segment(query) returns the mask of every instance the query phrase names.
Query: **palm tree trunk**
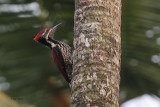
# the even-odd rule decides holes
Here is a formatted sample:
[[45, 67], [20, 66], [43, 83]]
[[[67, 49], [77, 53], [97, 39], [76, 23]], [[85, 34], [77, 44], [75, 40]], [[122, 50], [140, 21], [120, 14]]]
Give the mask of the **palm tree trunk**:
[[74, 24], [75, 22], [74, 29], [74, 41], [73, 64], [73, 71], [71, 85], [71, 89], [72, 93], [71, 98], [71, 106], [74, 107], [119, 107], [119, 98], [120, 68], [121, 44], [121, 39], [120, 35], [121, 31], [120, 29], [121, 25], [121, 0], [75, 0], [75, 17]]

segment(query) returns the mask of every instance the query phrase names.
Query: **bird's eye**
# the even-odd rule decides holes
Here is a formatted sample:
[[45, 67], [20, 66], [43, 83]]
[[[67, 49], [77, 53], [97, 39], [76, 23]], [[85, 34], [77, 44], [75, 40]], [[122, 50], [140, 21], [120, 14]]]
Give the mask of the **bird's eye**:
[[42, 33], [42, 37], [45, 38], [47, 36], [49, 29], [44, 29], [46, 30]]
[[42, 33], [42, 36], [43, 38], [46, 32], [46, 30]]

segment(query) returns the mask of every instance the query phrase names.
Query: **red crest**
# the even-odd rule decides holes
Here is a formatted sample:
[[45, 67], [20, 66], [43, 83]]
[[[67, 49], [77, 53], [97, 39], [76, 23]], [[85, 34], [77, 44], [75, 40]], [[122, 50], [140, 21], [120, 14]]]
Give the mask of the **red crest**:
[[46, 27], [46, 29], [42, 29], [35, 37], [33, 40], [38, 41], [40, 37], [42, 37], [43, 32], [47, 29]]

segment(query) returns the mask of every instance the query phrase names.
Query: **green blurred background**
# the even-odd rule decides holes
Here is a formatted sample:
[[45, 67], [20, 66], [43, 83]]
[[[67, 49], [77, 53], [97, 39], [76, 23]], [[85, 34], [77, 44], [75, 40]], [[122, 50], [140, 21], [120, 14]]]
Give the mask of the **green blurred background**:
[[[67, 84], [52, 61], [51, 54], [49, 49], [33, 41], [34, 36], [42, 29], [46, 27], [51, 27], [61, 22], [64, 24], [58, 29], [55, 35], [56, 39], [66, 42], [72, 46], [73, 39], [74, 1], [72, 0], [0, 0], [0, 91], [5, 93], [12, 98], [21, 98], [20, 103], [30, 105], [34, 105], [38, 107], [52, 107], [56, 106], [55, 101], [55, 96], [65, 93], [70, 93], [69, 88]], [[121, 103], [127, 100], [146, 93], [150, 94], [154, 94], [160, 96], [160, 0], [122, 0], [122, 56], [121, 79], [121, 84], [120, 101]], [[67, 95], [66, 99], [69, 97]]]

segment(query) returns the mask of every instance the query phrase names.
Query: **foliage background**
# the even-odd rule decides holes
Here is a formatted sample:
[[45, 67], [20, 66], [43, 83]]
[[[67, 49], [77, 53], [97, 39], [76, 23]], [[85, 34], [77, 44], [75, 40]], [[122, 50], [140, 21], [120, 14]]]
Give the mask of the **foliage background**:
[[[23, 98], [23, 101], [19, 103], [30, 104], [37, 106], [48, 107], [55, 106], [52, 97], [62, 92], [69, 93], [69, 88], [67, 84], [63, 78], [54, 64], [51, 57], [49, 49], [33, 41], [34, 36], [42, 29], [46, 27], [51, 27], [61, 22], [63, 23], [62, 27], [58, 29], [55, 35], [56, 39], [67, 42], [72, 46], [73, 36], [74, 0], [0, 0], [0, 90], [4, 92], [12, 98]], [[122, 0], [122, 60], [120, 101], [123, 102], [129, 99], [146, 93], [150, 94], [154, 94], [160, 97], [160, 27], [160, 4], [159, 0]]]

